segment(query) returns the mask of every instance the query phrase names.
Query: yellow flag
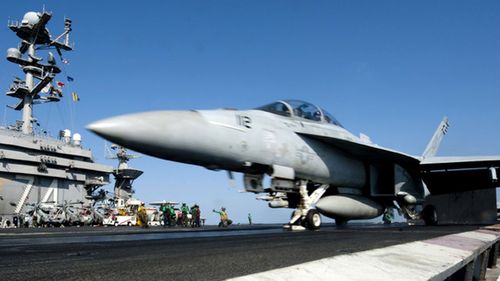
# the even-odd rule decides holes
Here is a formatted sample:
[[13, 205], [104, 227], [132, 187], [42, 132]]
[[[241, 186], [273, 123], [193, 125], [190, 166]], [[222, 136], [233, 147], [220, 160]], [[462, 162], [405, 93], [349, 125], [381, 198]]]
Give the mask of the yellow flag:
[[76, 92], [72, 92], [72, 100], [75, 102], [80, 101], [80, 99], [77, 93]]

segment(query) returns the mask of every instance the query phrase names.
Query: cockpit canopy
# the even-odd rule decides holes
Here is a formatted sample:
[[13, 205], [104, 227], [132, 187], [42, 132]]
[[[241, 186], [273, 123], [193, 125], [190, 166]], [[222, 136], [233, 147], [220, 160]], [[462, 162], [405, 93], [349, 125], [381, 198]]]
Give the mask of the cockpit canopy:
[[279, 101], [257, 108], [257, 110], [260, 110], [283, 116], [290, 117], [295, 117], [313, 121], [333, 124], [342, 127], [342, 125], [331, 114], [320, 108], [310, 103], [298, 100], [282, 100], [284, 101]]

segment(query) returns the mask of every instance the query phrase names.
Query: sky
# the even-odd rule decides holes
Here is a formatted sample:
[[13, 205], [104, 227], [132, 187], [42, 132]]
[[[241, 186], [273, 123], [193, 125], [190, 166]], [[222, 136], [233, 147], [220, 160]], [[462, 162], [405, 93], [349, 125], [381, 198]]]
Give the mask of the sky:
[[[0, 50], [17, 47], [19, 40], [7, 27], [7, 20], [21, 20], [26, 11], [50, 11], [54, 14], [48, 26], [54, 36], [63, 31], [64, 16], [73, 19], [71, 39], [75, 44], [74, 51], [63, 55], [70, 62], [56, 80], [66, 82], [63, 102], [34, 107], [34, 112], [43, 129], [55, 136], [60, 129], [67, 128], [82, 135], [84, 146], [93, 150], [97, 162], [116, 166], [115, 161], [105, 159], [103, 140], [84, 129], [91, 122], [116, 115], [141, 111], [230, 108], [249, 109], [281, 99], [301, 99], [319, 105], [334, 115], [353, 134], [365, 133], [378, 145], [420, 156], [441, 119], [448, 115], [451, 126], [437, 155], [500, 155], [500, 1], [323, 1], [230, 0], [140, 1], [48, 1], [1, 1], [0, 18], [5, 23], [0, 29]], [[246, 223], [248, 213], [252, 214], [254, 222], [285, 223], [289, 218], [291, 210], [268, 209], [266, 202], [256, 200], [253, 194], [241, 193], [243, 176], [237, 175], [238, 187], [230, 187], [226, 173], [209, 171], [203, 168], [143, 156], [129, 164], [146, 172], [135, 182], [136, 197], [146, 202], [166, 200], [199, 204], [209, 224], [217, 222], [218, 216], [209, 210], [225, 206], [234, 222]], [[6, 91], [14, 76], [24, 77], [18, 66], [0, 59], [0, 84]], [[4, 108], [0, 125], [11, 124], [20, 118], [20, 113]], [[14, 105], [18, 100], [0, 94], [0, 105]], [[74, 104], [70, 98], [74, 90], [82, 100]], [[67, 83], [65, 75], [73, 77], [75, 81]]]

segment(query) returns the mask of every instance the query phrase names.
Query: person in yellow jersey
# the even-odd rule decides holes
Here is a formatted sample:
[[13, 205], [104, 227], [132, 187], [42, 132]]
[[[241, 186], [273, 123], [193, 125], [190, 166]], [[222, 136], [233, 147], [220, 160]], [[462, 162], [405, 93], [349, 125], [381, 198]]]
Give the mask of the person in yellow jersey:
[[138, 209], [138, 216], [140, 223], [140, 224], [143, 228], [147, 228], [148, 226], [147, 212], [146, 211], [145, 204], [143, 203], [142, 202]]
[[218, 225], [220, 227], [226, 227], [232, 223], [232, 222], [229, 218], [225, 208], [223, 207], [222, 206], [220, 211], [215, 211], [217, 210], [213, 209], [213, 212], [219, 214], [220, 216], [220, 221]]

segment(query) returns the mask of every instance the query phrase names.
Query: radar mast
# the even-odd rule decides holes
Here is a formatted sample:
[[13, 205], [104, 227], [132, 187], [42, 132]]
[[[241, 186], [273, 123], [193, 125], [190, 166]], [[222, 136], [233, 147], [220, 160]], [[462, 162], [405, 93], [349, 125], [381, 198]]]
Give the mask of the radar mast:
[[105, 158], [112, 159], [118, 159], [118, 167], [112, 172], [115, 177], [115, 187], [114, 185], [115, 200], [117, 203], [120, 199], [123, 203], [132, 198], [134, 191], [132, 186], [135, 179], [142, 175], [143, 171], [136, 169], [130, 168], [127, 163], [132, 159], [139, 158], [139, 156], [129, 154], [126, 148], [115, 144], [110, 147], [117, 152], [114, 156], [108, 156]]
[[[34, 103], [58, 102], [62, 96], [62, 91], [51, 84], [56, 75], [60, 73], [61, 69], [56, 65], [56, 61], [53, 54], [49, 51], [46, 63], [42, 63], [43, 58], [37, 57], [36, 51], [42, 49], [55, 49], [62, 60], [62, 51], [70, 51], [73, 49], [69, 42], [69, 34], [72, 30], [72, 21], [66, 17], [65, 21], [64, 32], [53, 40], [46, 26], [53, 15], [45, 11], [41, 13], [35, 12], [29, 12], [25, 14], [21, 22], [15, 21], [9, 21], [8, 26], [21, 40], [20, 48], [9, 48], [7, 51], [7, 60], [20, 66], [26, 75], [25, 80], [16, 77], [6, 95], [20, 99], [18, 104], [10, 107], [16, 110], [22, 110], [22, 120], [16, 124], [16, 128], [26, 134], [33, 134], [33, 123], [37, 122], [33, 115], [33, 107]], [[60, 42], [61, 38], [64, 42]], [[47, 95], [40, 95], [44, 93]]]

